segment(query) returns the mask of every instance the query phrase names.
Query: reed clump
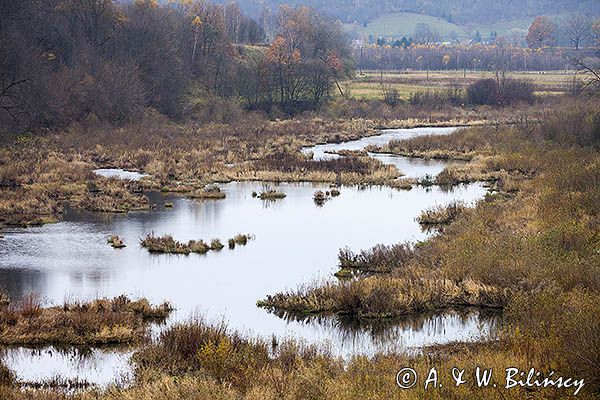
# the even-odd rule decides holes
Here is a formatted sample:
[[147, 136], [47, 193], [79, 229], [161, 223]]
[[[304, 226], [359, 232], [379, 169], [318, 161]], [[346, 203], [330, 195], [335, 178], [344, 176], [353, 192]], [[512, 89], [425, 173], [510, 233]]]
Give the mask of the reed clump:
[[341, 268], [358, 270], [362, 272], [373, 273], [383, 273], [392, 271], [394, 269], [406, 267], [413, 257], [415, 257], [418, 249], [408, 243], [402, 243], [389, 246], [380, 244], [366, 250], [355, 253], [348, 248], [339, 249], [338, 257], [339, 267]]
[[[193, 253], [204, 254], [210, 251], [220, 251], [225, 247], [220, 239], [216, 238], [211, 240], [209, 244], [202, 240], [190, 240], [186, 243], [180, 242], [174, 239], [171, 235], [156, 236], [152, 233], [146, 236], [146, 238], [140, 240], [141, 246], [147, 248], [149, 252], [154, 253], [181, 254], [188, 254]], [[245, 245], [253, 236], [249, 234], [238, 234], [228, 240], [229, 248], [234, 249], [236, 244]]]
[[111, 235], [107, 241], [110, 246], [114, 248], [118, 249], [126, 247], [122, 238], [121, 238], [117, 235]]
[[329, 197], [325, 192], [324, 192], [320, 190], [318, 191], [316, 191], [313, 195], [313, 199], [315, 203], [315, 204], [320, 205], [324, 204], [327, 199], [328, 201]]
[[226, 198], [226, 194], [216, 185], [208, 185], [202, 189], [194, 191], [194, 192], [188, 196], [192, 198], [207, 199], [222, 199]]
[[191, 251], [189, 244], [185, 244], [175, 240], [171, 235], [165, 235], [161, 237], [154, 236], [154, 234], [148, 234], [145, 239], [141, 239], [140, 243], [143, 247], [147, 248], [149, 252], [154, 253], [164, 253], [185, 254], [189, 254]]
[[217, 251], [219, 251], [223, 249], [225, 247], [219, 239], [212, 239], [210, 245], [210, 250]]
[[259, 195], [257, 196], [262, 200], [273, 200], [282, 199], [288, 196], [284, 193], [275, 189], [266, 189], [262, 191], [261, 191]]
[[441, 205], [422, 211], [420, 215], [416, 219], [419, 224], [424, 225], [442, 225], [451, 223], [455, 219], [464, 211], [466, 207], [464, 203], [456, 201], [446, 205]]
[[245, 246], [248, 242], [249, 241], [254, 239], [254, 236], [250, 234], [237, 234], [232, 238], [228, 239], [228, 245], [230, 249], [234, 249], [237, 245]]
[[201, 254], [204, 254], [211, 250], [211, 246], [206, 243], [202, 240], [190, 240], [187, 245], [187, 248], [188, 246], [190, 252]]
[[508, 300], [508, 291], [471, 280], [458, 281], [427, 275], [411, 274], [413, 276], [403, 277], [373, 276], [347, 282], [316, 284], [302, 287], [296, 291], [291, 291], [268, 296], [256, 305], [269, 309], [283, 309], [300, 313], [333, 313], [356, 316], [358, 318], [388, 318], [435, 309], [469, 306], [503, 308]]
[[154, 307], [146, 299], [132, 300], [124, 296], [108, 299], [100, 299], [87, 302], [66, 302], [60, 306], [44, 308], [36, 296], [29, 296], [17, 303], [0, 307], [0, 345], [48, 345], [52, 344], [89, 345], [123, 344], [138, 343], [147, 339], [149, 322], [166, 319], [172, 310], [172, 306], [168, 302]]

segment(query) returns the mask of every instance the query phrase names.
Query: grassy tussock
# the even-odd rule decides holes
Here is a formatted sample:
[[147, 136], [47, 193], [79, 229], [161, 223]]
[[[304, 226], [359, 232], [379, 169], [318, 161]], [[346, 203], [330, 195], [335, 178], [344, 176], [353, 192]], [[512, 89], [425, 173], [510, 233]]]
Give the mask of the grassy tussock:
[[112, 235], [107, 241], [110, 246], [117, 249], [126, 247], [123, 240], [118, 236], [116, 235]]
[[95, 345], [139, 343], [147, 339], [148, 327], [148, 322], [152, 320], [164, 320], [173, 309], [168, 303], [157, 306], [153, 306], [145, 299], [133, 301], [124, 296], [117, 297], [113, 299], [100, 299], [85, 303], [73, 302], [54, 307], [44, 308], [35, 296], [29, 296], [18, 304], [1, 306], [0, 311], [0, 343], [4, 345], [42, 345], [57, 344], [80, 345]]
[[172, 236], [168, 235], [160, 237], [154, 236], [153, 234], [149, 234], [139, 242], [143, 247], [147, 248], [150, 253], [163, 253], [186, 254], [192, 253], [192, 247], [198, 251], [204, 247], [202, 242], [191, 241], [186, 244], [175, 240]]
[[250, 234], [237, 234], [232, 238], [228, 239], [228, 245], [230, 249], [234, 249], [237, 245], [245, 246], [248, 242], [248, 241], [253, 240], [254, 236]]
[[347, 269], [355, 269], [364, 272], [372, 272], [376, 273], [389, 272], [396, 268], [401, 268], [407, 265], [410, 260], [414, 257], [417, 249], [408, 244], [404, 243], [389, 246], [381, 245], [377, 245], [370, 249], [366, 250], [362, 250], [358, 253], [354, 253], [348, 248], [340, 249], [338, 256], [339, 267]]
[[443, 225], [451, 223], [455, 219], [464, 211], [465, 205], [460, 202], [453, 202], [447, 205], [441, 205], [422, 211], [420, 215], [416, 218], [417, 222], [422, 225]]
[[257, 302], [260, 307], [282, 309], [302, 313], [334, 313], [352, 315], [362, 318], [388, 318], [435, 309], [465, 306], [478, 306], [502, 308], [506, 303], [509, 292], [471, 280], [457, 281], [429, 276], [421, 276], [417, 275], [407, 277], [390, 277], [374, 276], [349, 282], [317, 284], [303, 287], [295, 291], [275, 294]]
[[210, 185], [202, 189], [196, 190], [188, 196], [192, 198], [209, 199], [222, 199], [226, 198], [226, 194], [217, 186]]
[[273, 200], [282, 199], [288, 196], [284, 193], [275, 189], [266, 188], [258, 194], [258, 198], [262, 200]]
[[[191, 240], [186, 243], [179, 242], [170, 235], [166, 235], [159, 237], [152, 234], [147, 234], [146, 238], [140, 240], [141, 246], [147, 248], [149, 252], [154, 253], [181, 254], [188, 254], [193, 253], [204, 254], [210, 251], [220, 251], [225, 247], [221, 240], [217, 238], [211, 240], [209, 244], [202, 240]], [[248, 241], [254, 237], [249, 234], [237, 234], [227, 242], [230, 249], [234, 249], [236, 245], [246, 245]]]

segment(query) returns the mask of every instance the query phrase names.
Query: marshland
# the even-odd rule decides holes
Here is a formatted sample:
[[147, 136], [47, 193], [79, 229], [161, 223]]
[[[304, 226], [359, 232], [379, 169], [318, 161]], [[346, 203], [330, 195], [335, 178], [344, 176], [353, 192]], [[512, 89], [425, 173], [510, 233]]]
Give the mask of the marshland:
[[[362, 37], [356, 26], [372, 32], [387, 4], [360, 11], [337, 7], [269, 5], [261, 12], [245, 3], [214, 4], [209, 1], [6, 1], [0, 9], [0, 398], [53, 400], [122, 399], [355, 399], [359, 398], [560, 399], [573, 395], [566, 388], [479, 388], [474, 384], [400, 390], [395, 373], [409, 365], [423, 378], [433, 366], [445, 374], [453, 368], [530, 368], [586, 381], [579, 397], [592, 400], [600, 395], [600, 277], [600, 81], [598, 72], [600, 23], [591, 19], [600, 12], [591, 1], [511, 6], [530, 16], [527, 35], [479, 32], [467, 41], [419, 23], [413, 37]], [[417, 1], [420, 11], [409, 18], [444, 18], [462, 30], [500, 16], [490, 14], [467, 22], [479, 5], [458, 12], [452, 0], [441, 16], [428, 2]], [[566, 14], [545, 18], [537, 8]]]

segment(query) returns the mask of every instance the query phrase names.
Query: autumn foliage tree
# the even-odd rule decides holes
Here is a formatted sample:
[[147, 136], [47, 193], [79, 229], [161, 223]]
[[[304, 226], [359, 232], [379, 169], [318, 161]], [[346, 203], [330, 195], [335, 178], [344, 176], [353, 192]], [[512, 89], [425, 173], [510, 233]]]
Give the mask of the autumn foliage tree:
[[554, 46], [556, 43], [556, 34], [557, 30], [556, 25], [550, 18], [543, 16], [537, 16], [529, 28], [526, 38], [529, 47], [533, 49], [538, 49], [544, 47]]
[[245, 64], [246, 69], [240, 75], [247, 85], [249, 81], [253, 87], [261, 87], [264, 92], [258, 95], [254, 92], [244, 96], [249, 106], [269, 111], [276, 105], [281, 112], [292, 113], [308, 109], [316, 109], [326, 102], [332, 96], [332, 90], [337, 90], [344, 95], [337, 81], [347, 74], [350, 53], [345, 35], [340, 24], [328, 20], [307, 7], [294, 8], [283, 5], [275, 18], [275, 37], [261, 61], [254, 60], [252, 66]]
[[[137, 118], [145, 108], [151, 107], [171, 117], [180, 117], [186, 108], [184, 103], [186, 91], [193, 81], [206, 88], [206, 92], [231, 95], [230, 73], [236, 61], [232, 56], [231, 46], [264, 39], [264, 31], [233, 4], [219, 5], [201, 0], [182, 0], [163, 2], [148, 0], [121, 2], [110, 0], [0, 0], [0, 130], [17, 130], [40, 127], [54, 128], [86, 120], [102, 120], [118, 124]], [[193, 57], [194, 38], [197, 42], [199, 57]], [[195, 17], [203, 22], [199, 25], [193, 24]]]

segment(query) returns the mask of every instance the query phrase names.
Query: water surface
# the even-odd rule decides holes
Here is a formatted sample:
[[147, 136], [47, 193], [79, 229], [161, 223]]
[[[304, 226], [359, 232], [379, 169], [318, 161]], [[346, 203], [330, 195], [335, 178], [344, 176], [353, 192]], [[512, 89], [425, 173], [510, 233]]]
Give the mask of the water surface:
[[[342, 150], [362, 150], [369, 145], [380, 146], [384, 146], [392, 140], [397, 140], [408, 139], [419, 136], [430, 135], [448, 135], [460, 128], [454, 127], [423, 127], [421, 128], [399, 129], [391, 129], [383, 130], [382, 134], [363, 138], [357, 140], [340, 143], [323, 144], [315, 146], [304, 148], [303, 152], [307, 153], [312, 152], [315, 160], [336, 158], [341, 156], [330, 153]], [[422, 178], [426, 176], [437, 176], [447, 165], [463, 163], [463, 161], [433, 160], [428, 160], [420, 158], [400, 157], [392, 154], [380, 153], [368, 153], [370, 156], [379, 160], [386, 164], [390, 164], [395, 166], [403, 173], [405, 178]]]
[[[449, 312], [408, 318], [385, 326], [364, 326], [333, 318], [283, 318], [256, 307], [256, 301], [276, 292], [333, 278], [339, 249], [347, 246], [356, 251], [381, 243], [414, 242], [427, 238], [429, 233], [422, 231], [415, 218], [423, 209], [457, 200], [471, 203], [484, 196], [485, 190], [480, 184], [463, 185], [450, 190], [416, 187], [407, 192], [379, 186], [364, 188], [349, 186], [341, 187], [341, 195], [319, 207], [312, 200], [315, 190], [327, 190], [327, 185], [306, 183], [280, 184], [275, 187], [288, 195], [285, 199], [267, 202], [252, 197], [251, 192], [262, 190], [263, 182], [233, 182], [220, 187], [226, 194], [225, 200], [195, 200], [150, 193], [150, 202], [159, 205], [155, 210], [111, 215], [66, 210], [63, 222], [37, 227], [4, 231], [5, 238], [0, 243], [0, 290], [6, 291], [13, 300], [19, 300], [29, 293], [38, 293], [46, 304], [60, 304], [66, 299], [90, 299], [124, 294], [134, 297], [146, 297], [155, 304], [168, 299], [177, 308], [166, 325], [186, 320], [196, 312], [213, 321], [226, 320], [231, 328], [251, 335], [289, 337], [312, 343], [327, 343], [335, 354], [344, 356], [388, 350], [400, 350], [456, 340], [476, 340], [488, 336], [495, 326], [495, 319], [475, 311], [465, 313]], [[102, 385], [119, 378], [128, 368], [129, 352], [94, 349], [82, 365], [95, 365], [94, 373], [82, 373], [69, 354], [48, 349], [35, 352], [19, 348], [6, 350], [5, 361], [24, 380], [41, 380], [57, 374], [67, 378], [82, 376], [92, 382]], [[179, 241], [220, 238], [223, 242], [238, 233], [252, 233], [256, 238], [247, 245], [201, 255], [152, 255], [139, 245], [139, 239], [152, 232], [157, 235], [170, 234]], [[416, 130], [393, 130], [378, 136], [338, 145], [316, 146], [310, 150], [318, 157], [324, 157], [325, 149], [359, 149], [368, 144], [385, 143], [392, 138], [421, 134], [450, 133], [454, 128], [420, 128]], [[445, 164], [441, 160], [431, 164], [388, 155], [376, 155], [397, 165], [412, 165], [414, 177], [426, 171], [439, 171]], [[127, 248], [114, 250], [105, 241], [113, 233], [123, 238]], [[173, 202], [174, 208], [168, 209], [163, 207], [165, 202]]]

